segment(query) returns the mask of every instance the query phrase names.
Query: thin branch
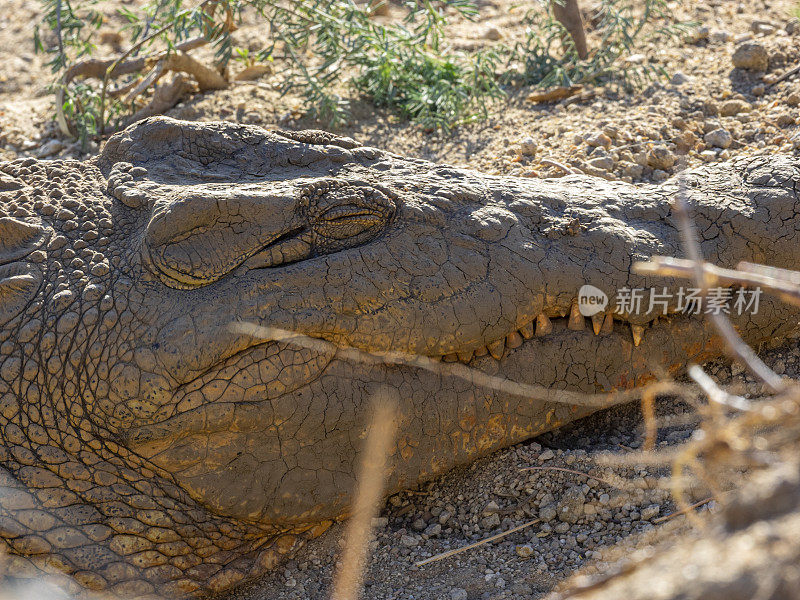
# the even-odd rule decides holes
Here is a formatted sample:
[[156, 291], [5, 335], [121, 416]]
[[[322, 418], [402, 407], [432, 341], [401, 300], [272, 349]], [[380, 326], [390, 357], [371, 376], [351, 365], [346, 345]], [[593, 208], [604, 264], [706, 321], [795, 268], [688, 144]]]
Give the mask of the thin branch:
[[743, 397], [730, 394], [718, 386], [711, 377], [709, 377], [701, 367], [697, 365], [692, 365], [688, 370], [689, 375], [703, 390], [711, 401], [730, 408], [740, 411], [747, 411], [751, 410], [752, 406], [751, 402]]
[[[104, 133], [105, 125], [105, 101], [107, 93], [108, 81], [118, 64], [125, 61], [131, 54], [153, 39], [162, 34], [173, 26], [173, 23], [167, 24], [135, 43], [109, 66], [103, 76], [100, 99], [99, 114], [99, 133]], [[218, 0], [204, 0], [192, 10], [202, 10], [208, 4]]]
[[774, 80], [766, 83], [766, 87], [769, 87], [787, 79], [795, 74], [800, 73], [800, 64], [787, 71], [780, 76]]
[[361, 586], [367, 551], [372, 537], [372, 520], [377, 514], [385, 484], [387, 464], [395, 438], [397, 426], [397, 393], [384, 388], [372, 401], [372, 415], [366, 441], [361, 452], [361, 465], [357, 482], [358, 487], [347, 529], [346, 541], [340, 567], [335, 580], [332, 600], [357, 600]]
[[714, 500], [714, 497], [708, 497], [689, 506], [683, 509], [658, 518], [652, 521], [653, 524], [658, 524], [666, 521], [678, 516], [686, 514], [691, 511]]
[[[56, 92], [56, 118], [60, 131], [65, 135], [74, 137], [75, 133], [68, 121], [64, 112], [65, 92], [69, 84], [78, 77], [86, 77], [98, 79], [102, 79], [116, 61], [117, 66], [113, 68], [112, 77], [118, 77], [143, 70], [151, 61], [159, 60], [169, 53], [161, 52], [155, 55], [142, 56], [132, 60], [121, 62], [116, 59], [89, 59], [77, 63], [66, 71]], [[198, 48], [209, 42], [204, 37], [199, 36], [187, 40], [175, 46], [175, 50], [185, 52]], [[115, 97], [123, 94], [136, 84], [132, 83], [117, 89], [108, 92], [108, 96]]]
[[515, 382], [502, 377], [494, 376], [460, 363], [444, 363], [426, 356], [394, 351], [371, 352], [281, 329], [261, 326], [246, 322], [234, 322], [230, 324], [230, 332], [251, 336], [266, 341], [278, 341], [326, 353], [335, 353], [338, 358], [369, 364], [407, 365], [442, 375], [455, 377], [467, 381], [472, 385], [544, 402], [596, 408], [605, 408], [638, 398], [641, 392], [637, 389], [603, 394], [589, 394], [564, 390], [557, 390], [542, 386]]
[[539, 162], [545, 166], [549, 166], [554, 167], [568, 174], [583, 174], [583, 172], [579, 170], [565, 165], [552, 159], [548, 158], [542, 158]]
[[508, 536], [541, 521], [537, 518], [516, 527], [460, 548], [444, 552], [421, 561], [414, 564], [418, 567], [434, 562], [439, 561], [475, 548]]
[[[786, 390], [786, 385], [782, 378], [775, 373], [760, 359], [749, 345], [745, 344], [728, 319], [722, 314], [710, 313], [708, 317], [726, 343], [729, 353], [739, 360], [775, 394]], [[710, 286], [705, 274], [700, 246], [694, 225], [690, 217], [686, 195], [686, 184], [685, 173], [681, 172], [678, 179], [679, 185], [679, 191], [673, 203], [674, 211], [678, 219], [680, 231], [686, 253], [693, 266], [695, 284], [701, 289], [701, 294], [705, 296]]]
[[[703, 262], [702, 267], [704, 280], [711, 286], [724, 285], [728, 286], [736, 285], [760, 287], [770, 291], [787, 303], [800, 306], [800, 275], [794, 272], [783, 269], [743, 262], [739, 263], [736, 270], [722, 268], [712, 264]], [[682, 278], [694, 278], [697, 272], [691, 260], [659, 256], [652, 256], [649, 262], [634, 262], [633, 271], [638, 274], [647, 275], [655, 275]]]
[[603, 478], [592, 475], [589, 473], [562, 467], [552, 466], [532, 466], [520, 468], [520, 471], [532, 471], [536, 470], [549, 471], [560, 471], [583, 476], [589, 479], [593, 479], [615, 488], [622, 489], [622, 486], [613, 483]]

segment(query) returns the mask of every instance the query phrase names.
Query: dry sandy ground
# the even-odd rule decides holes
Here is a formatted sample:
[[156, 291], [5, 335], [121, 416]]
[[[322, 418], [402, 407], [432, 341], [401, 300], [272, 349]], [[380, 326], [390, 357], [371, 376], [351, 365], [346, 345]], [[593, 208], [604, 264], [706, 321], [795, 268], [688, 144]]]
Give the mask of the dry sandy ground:
[[[659, 47], [644, 45], [635, 52], [665, 68], [670, 77], [632, 95], [621, 94], [611, 86], [594, 88], [576, 101], [540, 106], [527, 101], [531, 88], [510, 89], [508, 100], [496, 106], [491, 118], [444, 135], [428, 133], [364, 102], [355, 101], [352, 121], [341, 131], [368, 144], [419, 157], [464, 165], [490, 172], [535, 177], [561, 176], [561, 171], [540, 161], [548, 158], [595, 175], [641, 182], [661, 181], [675, 172], [674, 159], [685, 158], [690, 165], [723, 160], [738, 154], [800, 152], [800, 74], [772, 86], [769, 79], [800, 63], [800, 26], [789, 25], [796, 3], [788, 0], [673, 2], [676, 18], [700, 23], [705, 29], [695, 40]], [[575, 571], [607, 570], [611, 547], [644, 548], [653, 540], [687, 532], [683, 517], [661, 521], [675, 506], [666, 488], [669, 471], [666, 461], [654, 462], [640, 451], [644, 436], [638, 407], [623, 407], [601, 413], [559, 431], [499, 453], [415, 490], [389, 498], [377, 522], [377, 538], [371, 548], [365, 597], [378, 599], [459, 600], [542, 597]], [[39, 5], [28, 0], [5, 0], [0, 20], [0, 158], [48, 154], [52, 157], [85, 155], [77, 145], [56, 135], [47, 85], [50, 77], [41, 57], [33, 53], [31, 35], [39, 17]], [[270, 76], [187, 100], [169, 113], [177, 117], [202, 120], [227, 119], [273, 127], [297, 128], [321, 126], [302, 117], [300, 98], [277, 94], [278, 78]], [[238, 599], [326, 598], [340, 547], [341, 526], [336, 526], [270, 577], [232, 595]], [[499, 0], [481, 3], [481, 23], [454, 23], [455, 45], [470, 48], [488, 43], [486, 31], [495, 26], [507, 42], [522, 35], [521, 16], [524, 6]], [[659, 450], [668, 454], [691, 436], [698, 418], [689, 407], [667, 399], [660, 404]], [[732, 55], [736, 45], [751, 38], [764, 48], [770, 66], [766, 74], [733, 68]], [[479, 540], [535, 519], [540, 521], [496, 542], [420, 568], [414, 562]], [[768, 362], [779, 372], [796, 377], [800, 371], [800, 353], [794, 344], [765, 354]], [[731, 367], [711, 365], [711, 373], [757, 396], [761, 387]], [[261, 32], [251, 25], [238, 31], [241, 45], [255, 44]], [[703, 499], [705, 490], [689, 490], [692, 497]]]

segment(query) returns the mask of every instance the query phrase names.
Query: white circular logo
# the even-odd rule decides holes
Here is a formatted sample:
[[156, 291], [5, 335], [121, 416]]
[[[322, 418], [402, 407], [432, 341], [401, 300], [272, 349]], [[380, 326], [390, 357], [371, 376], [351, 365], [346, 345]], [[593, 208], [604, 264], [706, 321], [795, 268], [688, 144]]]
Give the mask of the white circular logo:
[[578, 307], [581, 314], [586, 317], [590, 317], [603, 311], [608, 304], [608, 297], [603, 291], [592, 285], [586, 284], [580, 288], [578, 295]]

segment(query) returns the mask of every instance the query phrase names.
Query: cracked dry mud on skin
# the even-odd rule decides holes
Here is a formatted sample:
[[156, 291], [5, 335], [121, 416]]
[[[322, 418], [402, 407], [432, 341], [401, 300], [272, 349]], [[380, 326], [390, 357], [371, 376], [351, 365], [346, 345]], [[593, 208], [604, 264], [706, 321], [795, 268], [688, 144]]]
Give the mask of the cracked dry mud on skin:
[[[11, 571], [21, 578], [64, 571], [85, 588], [120, 597], [216, 593], [271, 571], [347, 512], [369, 395], [387, 383], [399, 391], [398, 439], [391, 456], [387, 490], [395, 493], [597, 409], [576, 392], [612, 391], [651, 381], [663, 365], [670, 369], [716, 356], [720, 348], [704, 320], [676, 312], [656, 322], [635, 312], [604, 320], [597, 329], [573, 311], [576, 289], [601, 273], [603, 291], [650, 286], [650, 280], [630, 273], [631, 261], [680, 251], [669, 208], [678, 183], [641, 187], [577, 176], [551, 181], [498, 177], [399, 156], [324, 132], [277, 133], [229, 123], [193, 123], [155, 117], [112, 137], [98, 158], [89, 162], [21, 160], [2, 164], [2, 328], [0, 335], [0, 455], [4, 496], [0, 525]], [[706, 256], [727, 267], [744, 260], [791, 268], [800, 264], [797, 158], [747, 157], [685, 176]], [[785, 338], [796, 330], [797, 312], [765, 297], [758, 313], [736, 317], [740, 332], [750, 344]], [[452, 374], [452, 361], [462, 360], [482, 374], [563, 391], [566, 405], [552, 394], [539, 400], [476, 384]], [[393, 351], [430, 357], [441, 372], [400, 364], [356, 364], [336, 345], [377, 353]], [[295, 331], [328, 344], [321, 350], [253, 337], [230, 325], [240, 321]]]
[[[697, 513], [712, 529], [694, 530], [682, 516], [659, 522], [677, 509], [669, 492], [671, 470], [667, 458], [653, 463], [651, 454], [641, 452], [645, 434], [639, 407], [629, 405], [606, 410], [462, 468], [414, 491], [390, 497], [376, 523], [376, 541], [371, 547], [364, 597], [376, 600], [427, 600], [458, 598], [473, 600], [535, 599], [566, 600], [569, 592], [551, 596], [553, 588], [591, 591], [575, 598], [753, 598], [755, 589], [767, 592], [774, 586], [773, 598], [795, 598], [797, 570], [796, 515], [800, 505], [796, 484], [796, 442], [779, 449], [787, 462], [757, 476], [753, 482], [735, 480], [745, 493], [709, 514], [707, 504]], [[290, 562], [257, 583], [225, 597], [229, 600], [326, 600], [340, 550], [341, 529], [336, 527], [310, 543]], [[701, 419], [690, 406], [665, 398], [656, 406], [660, 427], [656, 451], [668, 457], [689, 440]], [[705, 369], [733, 392], [762, 399], [763, 387], [750, 376], [720, 363], [709, 363]], [[461, 547], [539, 517], [543, 521], [494, 543], [418, 568], [413, 564], [438, 553]], [[794, 379], [800, 375], [800, 351], [794, 341], [789, 347], [764, 353], [769, 366]], [[707, 499], [709, 491], [700, 486], [686, 490], [689, 502]], [[595, 480], [552, 468], [590, 473]], [[534, 466], [549, 470], [521, 472], [521, 468]]]

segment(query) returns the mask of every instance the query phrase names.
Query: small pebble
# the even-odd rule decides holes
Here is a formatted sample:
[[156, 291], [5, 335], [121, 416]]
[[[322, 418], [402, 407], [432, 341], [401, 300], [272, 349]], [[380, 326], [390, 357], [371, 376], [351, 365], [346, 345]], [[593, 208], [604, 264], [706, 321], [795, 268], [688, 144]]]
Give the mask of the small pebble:
[[526, 156], [533, 156], [537, 153], [538, 146], [535, 141], [532, 137], [526, 137], [521, 139], [518, 143], [518, 150], [521, 155]]
[[585, 138], [585, 142], [590, 146], [595, 147], [602, 147], [607, 148], [611, 146], [612, 142], [611, 138], [602, 132], [600, 132], [593, 134], [589, 135]]
[[708, 144], [720, 148], [728, 148], [732, 143], [732, 136], [728, 131], [722, 128], [719, 128], [711, 131], [704, 136], [704, 141]]
[[732, 59], [734, 66], [741, 69], [753, 71], [767, 71], [769, 58], [766, 48], [759, 42], [753, 41], [748, 41], [737, 46], [733, 54]]
[[525, 544], [521, 545], [517, 545], [515, 549], [516, 553], [519, 557], [526, 558], [531, 557], [534, 553], [534, 548], [529, 544]]
[[648, 152], [647, 159], [647, 164], [655, 169], [661, 169], [665, 171], [673, 167], [676, 161], [676, 157], [666, 146], [660, 145], [656, 145]]
[[484, 38], [489, 40], [496, 41], [500, 40], [504, 37], [503, 32], [498, 27], [494, 26], [489, 26], [486, 30], [484, 34]]
[[680, 71], [676, 71], [673, 75], [670, 81], [671, 84], [678, 86], [694, 82], [693, 81], [693, 78]]
[[466, 590], [462, 588], [451, 588], [449, 592], [449, 596], [450, 600], [468, 600], [468, 594]]
[[752, 106], [744, 100], [733, 99], [724, 102], [720, 107], [720, 115], [725, 117], [730, 116], [734, 116], [740, 113], [749, 112], [752, 110]]

